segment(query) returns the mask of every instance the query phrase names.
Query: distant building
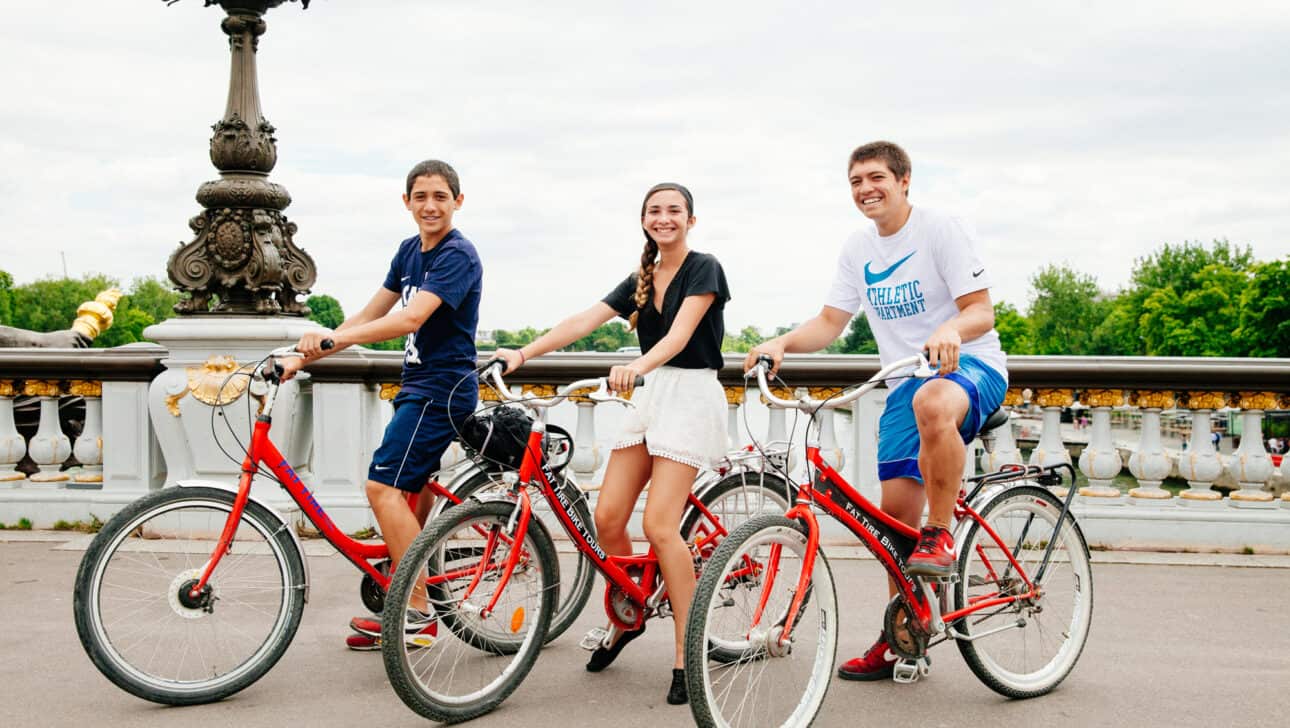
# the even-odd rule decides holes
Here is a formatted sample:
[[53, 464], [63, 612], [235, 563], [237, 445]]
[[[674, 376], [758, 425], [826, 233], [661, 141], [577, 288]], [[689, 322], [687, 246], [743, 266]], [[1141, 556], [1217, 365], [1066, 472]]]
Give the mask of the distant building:
[[490, 345], [495, 344], [495, 331], [491, 330], [477, 329], [476, 338], [476, 344], [488, 344]]

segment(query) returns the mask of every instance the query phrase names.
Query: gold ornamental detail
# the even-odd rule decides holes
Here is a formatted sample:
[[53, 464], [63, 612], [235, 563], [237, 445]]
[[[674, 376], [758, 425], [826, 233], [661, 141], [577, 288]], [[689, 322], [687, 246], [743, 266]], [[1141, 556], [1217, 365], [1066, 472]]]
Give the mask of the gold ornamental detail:
[[1236, 399], [1237, 405], [1244, 410], [1265, 410], [1278, 408], [1278, 397], [1276, 393], [1270, 392], [1254, 392], [1242, 391]]
[[728, 405], [736, 406], [744, 403], [745, 399], [745, 388], [742, 386], [724, 386], [723, 389], [726, 399]]
[[503, 400], [492, 385], [486, 382], [481, 377], [479, 387], [479, 398], [481, 402], [499, 402]]
[[99, 293], [94, 300], [83, 303], [77, 309], [77, 317], [70, 327], [92, 340], [112, 325], [115, 310], [119, 301], [123, 294], [119, 289], [112, 288]]
[[1143, 409], [1169, 409], [1175, 406], [1176, 400], [1173, 391], [1154, 391], [1134, 390], [1130, 396], [1130, 403], [1134, 406]]
[[809, 387], [808, 392], [810, 397], [817, 400], [822, 401], [826, 400], [842, 393], [846, 389], [842, 387]]
[[102, 384], [100, 381], [82, 380], [72, 380], [69, 385], [68, 390], [69, 394], [84, 397], [102, 397]]
[[23, 394], [28, 396], [55, 397], [59, 396], [59, 384], [57, 380], [25, 380], [22, 390]]
[[14, 397], [17, 391], [13, 380], [0, 380], [0, 397]]
[[1177, 404], [1192, 410], [1216, 410], [1228, 405], [1228, 393], [1213, 391], [1187, 391], [1182, 393]]
[[1007, 406], [1014, 407], [1022, 404], [1024, 400], [1023, 391], [1019, 388], [1009, 388], [1006, 393], [1002, 405]]
[[[166, 407], [171, 415], [177, 417], [181, 416], [180, 401], [189, 394], [202, 403], [212, 406], [223, 406], [235, 402], [246, 392], [250, 383], [250, 375], [254, 365], [238, 365], [231, 355], [212, 355], [202, 365], [186, 367], [187, 387], [174, 394], [166, 396]], [[253, 395], [260, 403], [262, 409], [264, 401], [262, 395]]]
[[1091, 408], [1106, 407], [1116, 407], [1124, 405], [1126, 397], [1125, 391], [1120, 389], [1088, 389], [1081, 393], [1080, 400], [1084, 405]]
[[379, 391], [378, 397], [384, 401], [392, 401], [398, 394], [401, 390], [401, 385], [396, 383], [381, 383]]
[[568, 399], [576, 403], [588, 403], [593, 401], [586, 395], [588, 395], [596, 390], [592, 386], [570, 391]]
[[[793, 399], [794, 397], [793, 391], [791, 388], [782, 386], [770, 386], [770, 392], [776, 397], [782, 399]], [[760, 398], [763, 404], [769, 406], [769, 401], [763, 396], [759, 395]]]
[[1040, 407], [1067, 407], [1074, 403], [1074, 397], [1073, 390], [1069, 388], [1042, 388], [1035, 391], [1032, 401]]

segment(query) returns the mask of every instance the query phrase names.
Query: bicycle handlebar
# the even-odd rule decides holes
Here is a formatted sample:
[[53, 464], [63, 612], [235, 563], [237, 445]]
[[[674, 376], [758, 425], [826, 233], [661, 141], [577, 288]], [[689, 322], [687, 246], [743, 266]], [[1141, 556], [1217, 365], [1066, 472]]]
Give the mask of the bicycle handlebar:
[[[486, 363], [484, 376], [504, 400], [518, 402], [530, 407], [543, 409], [553, 407], [568, 398], [575, 391], [594, 387], [597, 390], [586, 396], [597, 401], [613, 401], [629, 406], [634, 406], [630, 401], [614, 395], [608, 388], [608, 380], [604, 377], [582, 379], [560, 387], [555, 395], [545, 399], [515, 396], [502, 379], [502, 372], [505, 362], [499, 358]], [[637, 375], [634, 387], [644, 386], [645, 380], [643, 376]]]
[[773, 364], [772, 358], [764, 354], [758, 357], [757, 364], [745, 374], [745, 378], [755, 376], [762, 395], [771, 405], [785, 409], [795, 409], [805, 411], [812, 411], [822, 408], [830, 409], [839, 408], [849, 404], [874, 389], [894, 372], [910, 367], [916, 367], [912, 375], [917, 378], [927, 378], [934, 375], [924, 355], [920, 354], [896, 361], [880, 370], [858, 388], [844, 395], [824, 400], [816, 400], [808, 396], [791, 400], [778, 397], [772, 392], [767, 380], [767, 372]]

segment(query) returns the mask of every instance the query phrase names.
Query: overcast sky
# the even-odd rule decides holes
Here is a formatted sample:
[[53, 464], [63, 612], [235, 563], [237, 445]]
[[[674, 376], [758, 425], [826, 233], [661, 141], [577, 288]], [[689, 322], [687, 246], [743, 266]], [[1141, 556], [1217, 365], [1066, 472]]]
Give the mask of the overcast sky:
[[[844, 162], [853, 146], [882, 137], [899, 142], [913, 157], [912, 201], [958, 214], [974, 223], [995, 274], [994, 297], [1026, 308], [1030, 276], [1045, 263], [1068, 263], [1111, 291], [1126, 282], [1134, 260], [1169, 242], [1229, 238], [1266, 260], [1290, 255], [1290, 8], [1285, 2], [862, 3], [858, 2], [487, 2], [315, 0], [307, 12], [292, 4], [271, 11], [258, 58], [264, 112], [278, 130], [279, 163], [271, 176], [295, 198], [286, 213], [300, 228], [296, 238], [319, 265], [315, 292], [334, 295], [351, 314], [379, 287], [397, 242], [416, 231], [399, 198], [407, 168], [424, 157], [444, 158], [458, 168], [467, 200], [456, 223], [478, 246], [486, 269], [480, 328], [545, 327], [597, 300], [634, 267], [640, 253], [639, 207], [644, 190], [659, 180], [681, 181], [695, 193], [698, 222], [690, 244], [723, 260], [734, 297], [727, 309], [727, 329], [798, 322], [818, 311], [841, 241], [865, 221], [850, 201]], [[70, 274], [163, 275], [166, 258], [189, 231], [197, 186], [217, 176], [206, 155], [211, 125], [223, 115], [229, 63], [220, 10], [189, 0], [167, 7], [158, 0], [66, 0], [7, 6], [0, 29], [0, 63], [6, 83], [0, 115], [0, 265], [22, 283], [62, 272], [61, 251]]]

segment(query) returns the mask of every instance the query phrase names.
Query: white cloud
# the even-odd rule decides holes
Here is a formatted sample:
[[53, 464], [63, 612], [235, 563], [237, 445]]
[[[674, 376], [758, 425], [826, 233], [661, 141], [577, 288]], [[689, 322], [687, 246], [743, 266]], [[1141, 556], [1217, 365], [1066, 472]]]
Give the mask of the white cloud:
[[[487, 271], [482, 327], [545, 326], [601, 297], [635, 263], [642, 239], [635, 219], [643, 190], [660, 179], [683, 181], [695, 191], [699, 223], [692, 244], [722, 258], [735, 296], [726, 314], [729, 329], [797, 322], [817, 311], [839, 244], [850, 229], [864, 223], [848, 198], [843, 167], [850, 147], [877, 137], [899, 140], [915, 157], [914, 202], [949, 209], [974, 221], [1000, 281], [994, 297], [1025, 305], [1030, 274], [1048, 262], [1067, 262], [1111, 289], [1126, 282], [1133, 262], [1164, 243], [1227, 237], [1265, 259], [1290, 255], [1289, 136], [1284, 131], [1290, 100], [1283, 80], [1290, 18], [1280, 3], [1146, 3], [998, 4], [922, 3], [897, 10], [840, 2], [465, 4], [317, 0], [306, 13], [291, 5], [272, 10], [258, 59], [265, 115], [279, 128], [279, 164], [272, 177], [291, 191], [298, 239], [319, 264], [317, 291], [336, 295], [352, 313], [380, 283], [396, 241], [414, 232], [398, 199], [407, 167], [425, 156], [445, 157], [459, 168], [467, 198], [458, 225], [479, 245]], [[0, 265], [21, 281], [61, 272], [62, 250], [73, 273], [98, 271], [124, 278], [163, 272], [166, 258], [188, 231], [197, 185], [216, 176], [205, 155], [210, 126], [222, 113], [229, 63], [218, 11], [196, 2], [106, 4], [82, 0], [60, 3], [57, 17], [33, 3], [9, 9], [0, 36], [0, 64], [10, 70], [9, 100], [0, 112]]]

